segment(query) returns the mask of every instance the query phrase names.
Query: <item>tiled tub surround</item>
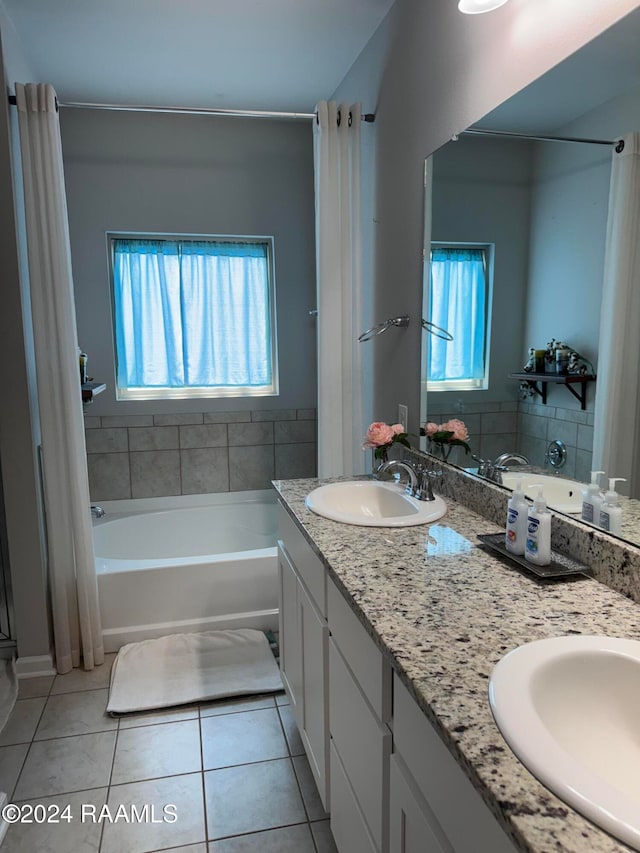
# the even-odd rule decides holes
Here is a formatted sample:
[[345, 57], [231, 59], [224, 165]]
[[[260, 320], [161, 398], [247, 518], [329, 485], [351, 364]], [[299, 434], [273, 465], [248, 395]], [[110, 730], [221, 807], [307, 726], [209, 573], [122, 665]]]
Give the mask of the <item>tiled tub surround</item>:
[[[279, 482], [275, 484], [290, 513], [375, 642], [379, 646], [518, 849], [532, 853], [621, 853], [630, 849], [588, 822], [539, 784], [508, 749], [494, 722], [488, 703], [488, 679], [496, 662], [511, 649], [533, 640], [573, 633], [600, 634], [632, 638], [640, 638], [640, 608], [633, 602], [596, 580], [584, 578], [561, 582], [537, 581], [476, 546], [478, 533], [495, 533], [502, 527], [457, 503], [451, 494], [465, 490], [471, 501], [483, 502], [483, 508], [495, 513], [507, 499], [502, 491], [445, 465], [441, 493], [449, 496], [446, 516], [430, 528], [382, 529], [343, 526], [307, 511], [304, 498], [321, 480]], [[602, 534], [580, 533], [580, 526], [558, 517], [554, 522], [556, 539], [569, 535], [580, 559], [588, 553], [592, 567], [617, 582], [630, 565], [640, 566], [640, 553]]]
[[272, 478], [293, 478], [314, 476], [316, 472], [316, 425], [314, 409], [285, 409], [281, 410], [239, 412], [85, 417], [85, 430], [91, 499], [95, 501], [251, 490], [269, 488]]

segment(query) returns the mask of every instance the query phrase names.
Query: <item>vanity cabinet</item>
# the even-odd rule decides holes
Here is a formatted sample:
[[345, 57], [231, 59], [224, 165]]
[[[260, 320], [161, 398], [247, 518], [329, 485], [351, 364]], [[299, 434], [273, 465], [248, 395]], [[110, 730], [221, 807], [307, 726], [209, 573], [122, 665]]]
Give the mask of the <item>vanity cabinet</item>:
[[280, 665], [282, 681], [289, 698], [293, 715], [297, 725], [324, 808], [329, 811], [328, 650], [329, 633], [326, 617], [326, 570], [282, 508], [279, 508], [278, 562], [280, 591], [279, 624]]
[[514, 853], [514, 846], [400, 679], [394, 674], [393, 699], [393, 726], [394, 752], [391, 759], [390, 798], [390, 853], [475, 853], [486, 850], [492, 853]]

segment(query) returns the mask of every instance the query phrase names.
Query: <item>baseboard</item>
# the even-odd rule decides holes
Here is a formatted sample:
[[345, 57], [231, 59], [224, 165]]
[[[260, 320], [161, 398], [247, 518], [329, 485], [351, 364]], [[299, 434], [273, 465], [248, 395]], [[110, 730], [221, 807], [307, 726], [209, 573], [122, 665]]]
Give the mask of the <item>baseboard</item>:
[[278, 608], [266, 610], [216, 617], [133, 626], [124, 626], [102, 630], [102, 635], [105, 653], [116, 652], [124, 645], [149, 639], [153, 639], [177, 633], [197, 633], [206, 631], [245, 628], [276, 632], [278, 631]]
[[16, 659], [15, 668], [16, 675], [20, 679], [56, 675], [57, 671], [54, 665], [54, 658], [52, 652], [46, 655], [34, 656], [20, 656]]

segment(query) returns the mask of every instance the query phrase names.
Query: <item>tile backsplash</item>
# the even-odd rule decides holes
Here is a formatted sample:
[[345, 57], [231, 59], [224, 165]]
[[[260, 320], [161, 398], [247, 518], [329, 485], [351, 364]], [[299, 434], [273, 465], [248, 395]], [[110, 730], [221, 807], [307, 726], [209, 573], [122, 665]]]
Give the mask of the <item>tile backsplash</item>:
[[265, 411], [85, 417], [85, 432], [91, 501], [249, 490], [269, 488], [271, 480], [316, 476], [316, 409], [282, 409]]

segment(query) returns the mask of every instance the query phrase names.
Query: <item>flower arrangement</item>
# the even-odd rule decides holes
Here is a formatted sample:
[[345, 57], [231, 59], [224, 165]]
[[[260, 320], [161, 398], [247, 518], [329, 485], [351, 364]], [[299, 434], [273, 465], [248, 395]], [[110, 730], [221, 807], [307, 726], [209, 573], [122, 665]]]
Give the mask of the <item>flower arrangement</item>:
[[398, 424], [390, 425], [384, 422], [374, 422], [369, 427], [366, 433], [364, 442], [362, 446], [363, 450], [370, 449], [374, 449], [374, 458], [382, 462], [387, 461], [388, 450], [393, 444], [398, 443], [409, 448], [408, 434], [402, 424]]
[[471, 449], [467, 441], [469, 437], [468, 431], [463, 421], [456, 419], [452, 419], [442, 424], [437, 424], [433, 422], [428, 422], [420, 433], [427, 437], [429, 444], [429, 451], [435, 445], [443, 459], [447, 460], [453, 446], [460, 446], [465, 449], [465, 453], [469, 453]]

